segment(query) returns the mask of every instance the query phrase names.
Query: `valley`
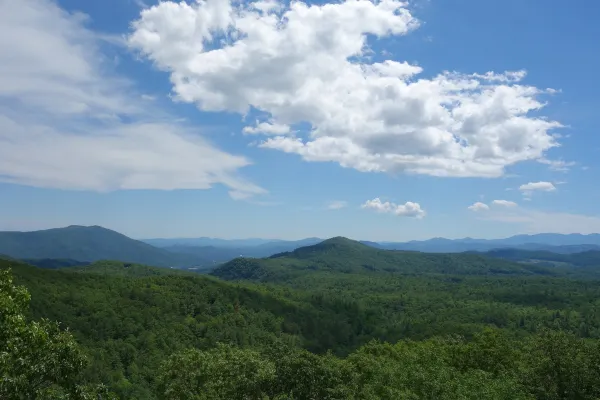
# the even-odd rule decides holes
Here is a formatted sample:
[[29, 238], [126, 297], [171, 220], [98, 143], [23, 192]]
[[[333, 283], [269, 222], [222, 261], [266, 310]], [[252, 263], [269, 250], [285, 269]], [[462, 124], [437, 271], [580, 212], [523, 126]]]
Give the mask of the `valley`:
[[[206, 398], [279, 398], [384, 399], [406, 398], [425, 399], [548, 399], [569, 398], [594, 399], [600, 389], [595, 350], [600, 343], [600, 265], [587, 256], [559, 254], [572, 262], [561, 266], [525, 262], [534, 256], [523, 250], [504, 250], [493, 253], [428, 253], [387, 250], [339, 237], [262, 258], [236, 258], [201, 274], [184, 268], [164, 268], [123, 261], [94, 261], [78, 265], [67, 259], [39, 262], [37, 267], [9, 257], [0, 261], [0, 267], [31, 293], [31, 303], [26, 315], [34, 321], [43, 318], [59, 322], [71, 331], [89, 361], [77, 379], [83, 382], [106, 384], [108, 396], [125, 399], [194, 398], [189, 389], [206, 394]], [[547, 357], [559, 357], [570, 366], [568, 373], [551, 362]], [[543, 383], [550, 376], [563, 381], [560, 388]], [[560, 390], [569, 390], [573, 397], [562, 396]], [[228, 364], [228, 370], [221, 369], [219, 362]]]

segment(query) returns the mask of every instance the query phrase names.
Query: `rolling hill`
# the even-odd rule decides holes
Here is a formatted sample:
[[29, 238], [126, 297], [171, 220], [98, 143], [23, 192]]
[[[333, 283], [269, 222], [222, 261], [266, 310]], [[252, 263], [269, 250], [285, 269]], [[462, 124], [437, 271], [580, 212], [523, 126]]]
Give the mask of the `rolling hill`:
[[373, 242], [364, 242], [376, 247], [391, 250], [406, 250], [428, 252], [443, 252], [448, 253], [455, 252], [478, 251], [483, 252], [503, 248], [511, 248], [529, 250], [542, 250], [565, 254], [591, 250], [600, 250], [600, 234], [591, 234], [587, 235], [577, 234], [560, 234], [547, 233], [531, 235], [518, 235], [502, 239], [476, 239], [470, 238], [456, 239], [436, 238], [420, 241], [398, 242], [382, 242], [373, 244]]
[[523, 265], [496, 258], [491, 258], [476, 254], [429, 254], [417, 252], [384, 250], [371, 247], [362, 243], [341, 237], [336, 237], [311, 246], [302, 247], [290, 252], [280, 253], [264, 259], [237, 258], [214, 269], [211, 274], [226, 280], [234, 280], [239, 279], [276, 282], [318, 272], [351, 274], [388, 273], [407, 275], [438, 274], [477, 275], [512, 275], [553, 274], [551, 270], [529, 265]]
[[520, 262], [532, 262], [541, 264], [544, 263], [549, 265], [554, 264], [588, 268], [595, 267], [600, 267], [600, 251], [584, 251], [576, 253], [566, 254], [562, 254], [546, 251], [538, 251], [515, 249], [499, 249], [482, 253], [486, 256]]
[[117, 232], [97, 226], [68, 226], [70, 227], [28, 232], [0, 232], [0, 254], [4, 254], [17, 259], [63, 259], [76, 260], [80, 262], [90, 262], [107, 259], [165, 267], [186, 267], [209, 264], [207, 260], [194, 255], [173, 253], [130, 238]]

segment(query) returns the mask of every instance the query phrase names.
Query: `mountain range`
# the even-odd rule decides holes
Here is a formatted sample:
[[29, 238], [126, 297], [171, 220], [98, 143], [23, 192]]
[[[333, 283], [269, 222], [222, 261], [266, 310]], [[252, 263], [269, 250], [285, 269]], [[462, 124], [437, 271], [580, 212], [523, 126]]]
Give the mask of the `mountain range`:
[[75, 226], [29, 232], [0, 232], [0, 253], [18, 259], [26, 259], [32, 264], [36, 264], [35, 259], [69, 259], [74, 265], [76, 260], [80, 262], [90, 262], [107, 259], [165, 267], [188, 267], [205, 264], [207, 260], [189, 255], [173, 253], [130, 238], [117, 232], [98, 226]]
[[[234, 240], [207, 238], [135, 240], [117, 232], [98, 226], [74, 226], [29, 232], [0, 232], [0, 254], [19, 259], [27, 259], [30, 264], [54, 267], [79, 265], [100, 260], [115, 260], [163, 267], [207, 269], [239, 257], [252, 258], [267, 257], [322, 243], [323, 239], [313, 237], [294, 241], [259, 239], [238, 239]], [[537, 235], [519, 235], [504, 239], [450, 239], [438, 238], [422, 241], [398, 242], [383, 242], [361, 241], [364, 246], [381, 250], [399, 250], [432, 253], [485, 252], [502, 249], [508, 249], [538, 252], [542, 251], [565, 255], [591, 251], [600, 251], [600, 234], [583, 235], [539, 234]], [[497, 253], [488, 254], [497, 258]]]
[[411, 251], [393, 251], [375, 248], [362, 243], [341, 237], [335, 237], [311, 246], [302, 247], [292, 251], [274, 255], [268, 258], [257, 259], [237, 258], [215, 268], [210, 274], [226, 280], [248, 280], [266, 282], [287, 282], [317, 273], [355, 274], [386, 273], [409, 275], [436, 274], [484, 275], [513, 275], [552, 274], [551, 270], [541, 269], [534, 265], [516, 263], [500, 258], [493, 258], [471, 253], [447, 254], [424, 253]]

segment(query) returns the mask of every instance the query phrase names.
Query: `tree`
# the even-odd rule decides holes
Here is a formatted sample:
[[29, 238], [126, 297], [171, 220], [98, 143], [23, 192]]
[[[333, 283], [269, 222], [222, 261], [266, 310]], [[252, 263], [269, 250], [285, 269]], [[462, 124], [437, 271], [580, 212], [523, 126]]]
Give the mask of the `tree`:
[[86, 359], [73, 337], [68, 331], [61, 330], [59, 324], [44, 319], [40, 321], [28, 321], [25, 315], [31, 297], [25, 288], [13, 284], [10, 270], [0, 270], [0, 399], [81, 399], [104, 398], [108, 396], [103, 387], [93, 387], [80, 384], [79, 375], [86, 364]]

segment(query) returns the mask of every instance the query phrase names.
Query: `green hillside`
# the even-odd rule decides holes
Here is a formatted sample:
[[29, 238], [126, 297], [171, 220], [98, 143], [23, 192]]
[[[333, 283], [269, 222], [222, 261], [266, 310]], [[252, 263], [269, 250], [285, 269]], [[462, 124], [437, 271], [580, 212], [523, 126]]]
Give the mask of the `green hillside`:
[[216, 277], [131, 263], [100, 261], [86, 266], [44, 270], [13, 260], [0, 260], [0, 269], [11, 268], [17, 284], [22, 284], [31, 292], [30, 318], [59, 321], [71, 330], [90, 360], [81, 377], [84, 382], [103, 382], [120, 399], [340, 399], [507, 399], [574, 399], [595, 400], [600, 393], [600, 345], [600, 286], [595, 279], [579, 280], [562, 274], [478, 255], [451, 255], [380, 251], [343, 238], [334, 239], [266, 259], [237, 259], [214, 271], [237, 282], [227, 282]]
[[171, 253], [167, 251], [133, 239], [111, 230], [97, 226], [68, 226], [70, 227], [28, 232], [0, 232], [0, 254], [4, 254], [17, 259], [66, 259], [77, 260], [81, 262], [91, 262], [101, 260], [117, 260], [127, 262], [169, 267], [187, 267], [208, 264], [208, 261], [191, 255]]
[[484, 253], [486, 256], [521, 262], [530, 262], [549, 265], [564, 266], [569, 266], [600, 269], [600, 251], [591, 250], [576, 253], [564, 254], [556, 253], [548, 251], [535, 251], [515, 249], [499, 249]]
[[303, 247], [290, 252], [277, 254], [265, 259], [249, 259], [241, 258], [235, 259], [214, 269], [210, 274], [228, 280], [242, 279], [267, 282], [279, 282], [304, 276], [318, 272], [328, 272], [350, 274], [379, 274], [384, 273], [408, 275], [439, 274], [478, 275], [520, 275], [553, 274], [553, 270], [520, 264], [474, 254], [442, 254], [384, 250], [371, 247], [359, 242], [340, 237], [336, 237], [312, 246]]

